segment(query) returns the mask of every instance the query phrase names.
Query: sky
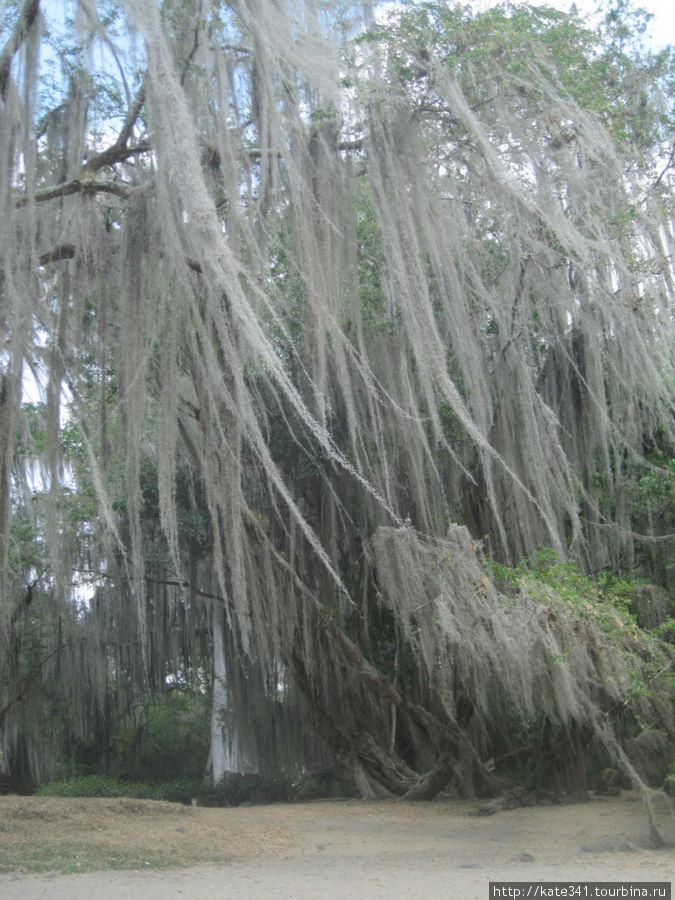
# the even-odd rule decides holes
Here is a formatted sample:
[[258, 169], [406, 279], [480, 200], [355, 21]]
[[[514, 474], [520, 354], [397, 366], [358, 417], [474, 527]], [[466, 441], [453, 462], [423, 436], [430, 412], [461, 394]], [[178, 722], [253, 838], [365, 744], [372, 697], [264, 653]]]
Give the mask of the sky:
[[[675, 0], [632, 0], [632, 5], [643, 8], [654, 16], [649, 25], [645, 43], [652, 49], [657, 49], [668, 44], [675, 44]], [[611, 4], [607, 1], [600, 3], [596, 0], [576, 0], [576, 7], [582, 15], [594, 14], [598, 8], [606, 8]], [[563, 11], [569, 11], [573, 0], [527, 0], [533, 5], [542, 5], [554, 7]], [[470, 5], [475, 9], [484, 9], [494, 5], [498, 0], [469, 0]]]
[[[644, 8], [655, 17], [650, 21], [647, 36], [649, 46], [659, 47], [668, 44], [675, 44], [675, 0], [633, 0], [633, 5]], [[580, 11], [592, 13], [599, 5], [594, 0], [578, 0], [577, 5]], [[569, 9], [569, 2], [565, 0], [544, 0], [548, 4], [563, 10]]]
[[654, 37], [664, 43], [675, 43], [675, 3], [671, 0], [649, 0], [640, 4], [656, 17], [650, 24]]
[[[655, 50], [669, 44], [675, 45], [675, 0], [631, 0], [633, 6], [642, 7], [654, 16], [649, 25], [646, 43], [649, 48]], [[576, 6], [580, 13], [584, 15], [596, 13], [599, 8], [607, 8], [612, 0], [576, 0]], [[521, 0], [535, 5], [551, 6], [564, 11], [569, 11], [573, 0]], [[496, 5], [500, 0], [457, 0], [457, 2], [467, 2], [474, 10], [481, 10]], [[56, 0], [43, 0], [43, 4], [50, 12], [50, 17], [56, 9], [63, 13], [65, 4]]]

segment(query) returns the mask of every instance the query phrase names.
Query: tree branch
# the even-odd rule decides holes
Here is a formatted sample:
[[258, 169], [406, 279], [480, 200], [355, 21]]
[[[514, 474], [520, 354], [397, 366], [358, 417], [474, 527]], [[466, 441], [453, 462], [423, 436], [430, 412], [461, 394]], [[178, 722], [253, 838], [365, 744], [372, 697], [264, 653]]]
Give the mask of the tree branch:
[[351, 151], [363, 149], [364, 145], [364, 141], [363, 138], [359, 138], [349, 141], [343, 141], [336, 146], [339, 151]]
[[[107, 181], [99, 181], [92, 179], [83, 179], [78, 178], [37, 192], [34, 197], [35, 202], [44, 202], [54, 199], [79, 193], [91, 194], [102, 193], [107, 193], [126, 198], [131, 192], [131, 188], [124, 184]], [[22, 208], [28, 203], [25, 197], [17, 201], [17, 208]]]
[[142, 84], [135, 99], [128, 112], [119, 135], [114, 144], [105, 150], [89, 159], [83, 168], [82, 173], [89, 173], [95, 172], [106, 166], [122, 161], [130, 156], [148, 151], [152, 148], [147, 141], [130, 148], [127, 146], [128, 142], [145, 100], [145, 91], [144, 84]]
[[50, 251], [44, 253], [38, 258], [38, 263], [41, 267], [61, 260], [69, 259], [73, 259], [75, 255], [75, 246], [72, 244], [59, 244]]
[[[132, 156], [147, 152], [151, 149], [150, 142], [144, 141], [132, 147], [127, 146], [145, 99], [145, 85], [141, 85], [137, 95], [127, 114], [121, 130], [114, 144], [88, 160], [81, 170], [80, 176], [67, 182], [37, 191], [34, 197], [35, 203], [43, 202], [78, 193], [92, 194], [101, 193], [108, 193], [124, 198], [128, 196], [131, 190], [127, 185], [117, 182], [98, 180], [86, 176], [90, 175], [105, 167], [125, 160]], [[41, 265], [61, 259], [74, 257], [74, 248], [70, 245], [72, 252], [65, 252], [66, 244], [58, 249], [61, 255], [46, 254], [39, 258]], [[17, 201], [17, 209], [25, 206], [28, 201], [25, 197]]]
[[651, 185], [652, 190], [658, 186], [661, 181], [668, 170], [673, 167], [675, 159], [675, 144], [671, 150], [667, 163], [652, 186]]
[[196, 23], [194, 29], [194, 34], [193, 45], [186, 59], [180, 79], [181, 87], [184, 87], [184, 83], [191, 63], [199, 47], [199, 25], [202, 13], [202, 2], [200, 0], [196, 18]]
[[161, 579], [155, 578], [145, 575], [145, 579], [147, 583], [162, 586], [171, 586], [194, 590], [194, 594], [201, 597], [218, 601], [224, 603], [224, 598], [220, 595], [208, 593], [193, 587], [189, 581], [174, 579]]

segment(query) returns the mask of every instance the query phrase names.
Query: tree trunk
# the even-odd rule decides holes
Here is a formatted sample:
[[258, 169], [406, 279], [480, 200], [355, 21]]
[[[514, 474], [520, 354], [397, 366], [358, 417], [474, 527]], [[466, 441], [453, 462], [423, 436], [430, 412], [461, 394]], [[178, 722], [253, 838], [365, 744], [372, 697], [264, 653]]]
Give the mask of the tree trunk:
[[228, 675], [222, 619], [222, 613], [219, 609], [214, 615], [213, 628], [213, 662], [214, 666], [212, 711], [211, 716], [211, 742], [207, 769], [211, 772], [214, 784], [222, 780], [224, 776], [231, 773], [242, 774], [257, 774], [258, 770], [250, 749], [247, 745], [246, 735], [242, 733], [240, 716], [231, 714], [232, 703], [230, 693], [231, 687]]

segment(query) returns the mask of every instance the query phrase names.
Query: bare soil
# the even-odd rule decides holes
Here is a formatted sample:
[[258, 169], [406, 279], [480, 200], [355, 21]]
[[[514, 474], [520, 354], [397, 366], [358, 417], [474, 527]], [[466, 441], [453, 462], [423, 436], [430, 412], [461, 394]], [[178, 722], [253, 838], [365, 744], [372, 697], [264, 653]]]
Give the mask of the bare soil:
[[[429, 803], [335, 801], [211, 810], [140, 800], [0, 797], [0, 898], [52, 897], [73, 900], [133, 898], [280, 898], [449, 898], [487, 900], [489, 881], [670, 881], [675, 871], [674, 849], [650, 849], [647, 821], [641, 800], [629, 791], [618, 797], [592, 797], [589, 803], [515, 809], [489, 814], [493, 807], [442, 799]], [[655, 815], [663, 838], [675, 840], [675, 819], [665, 802], [658, 802]]]

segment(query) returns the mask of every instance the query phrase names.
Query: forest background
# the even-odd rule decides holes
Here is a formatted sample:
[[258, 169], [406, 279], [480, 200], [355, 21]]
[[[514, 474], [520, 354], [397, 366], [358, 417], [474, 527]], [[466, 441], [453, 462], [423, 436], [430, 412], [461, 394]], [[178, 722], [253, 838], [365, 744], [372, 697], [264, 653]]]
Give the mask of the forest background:
[[611, 764], [636, 786], [673, 780], [673, 615], [673, 54], [644, 48], [645, 14], [620, 1], [593, 30], [575, 14], [521, 5], [479, 11], [437, 3], [405, 4], [383, 11], [337, 4], [77, 2], [62, 21], [48, 3], [3, 4], [0, 59], [1, 227], [0, 306], [0, 763], [6, 788], [28, 791], [56, 780], [94, 774], [82, 791], [122, 791], [119, 779], [143, 781], [152, 795], [186, 799], [207, 776], [232, 798], [248, 784], [283, 793], [353, 788], [365, 796], [430, 797], [449, 785], [465, 796], [496, 793], [513, 780], [564, 795], [583, 796], [594, 774]]

